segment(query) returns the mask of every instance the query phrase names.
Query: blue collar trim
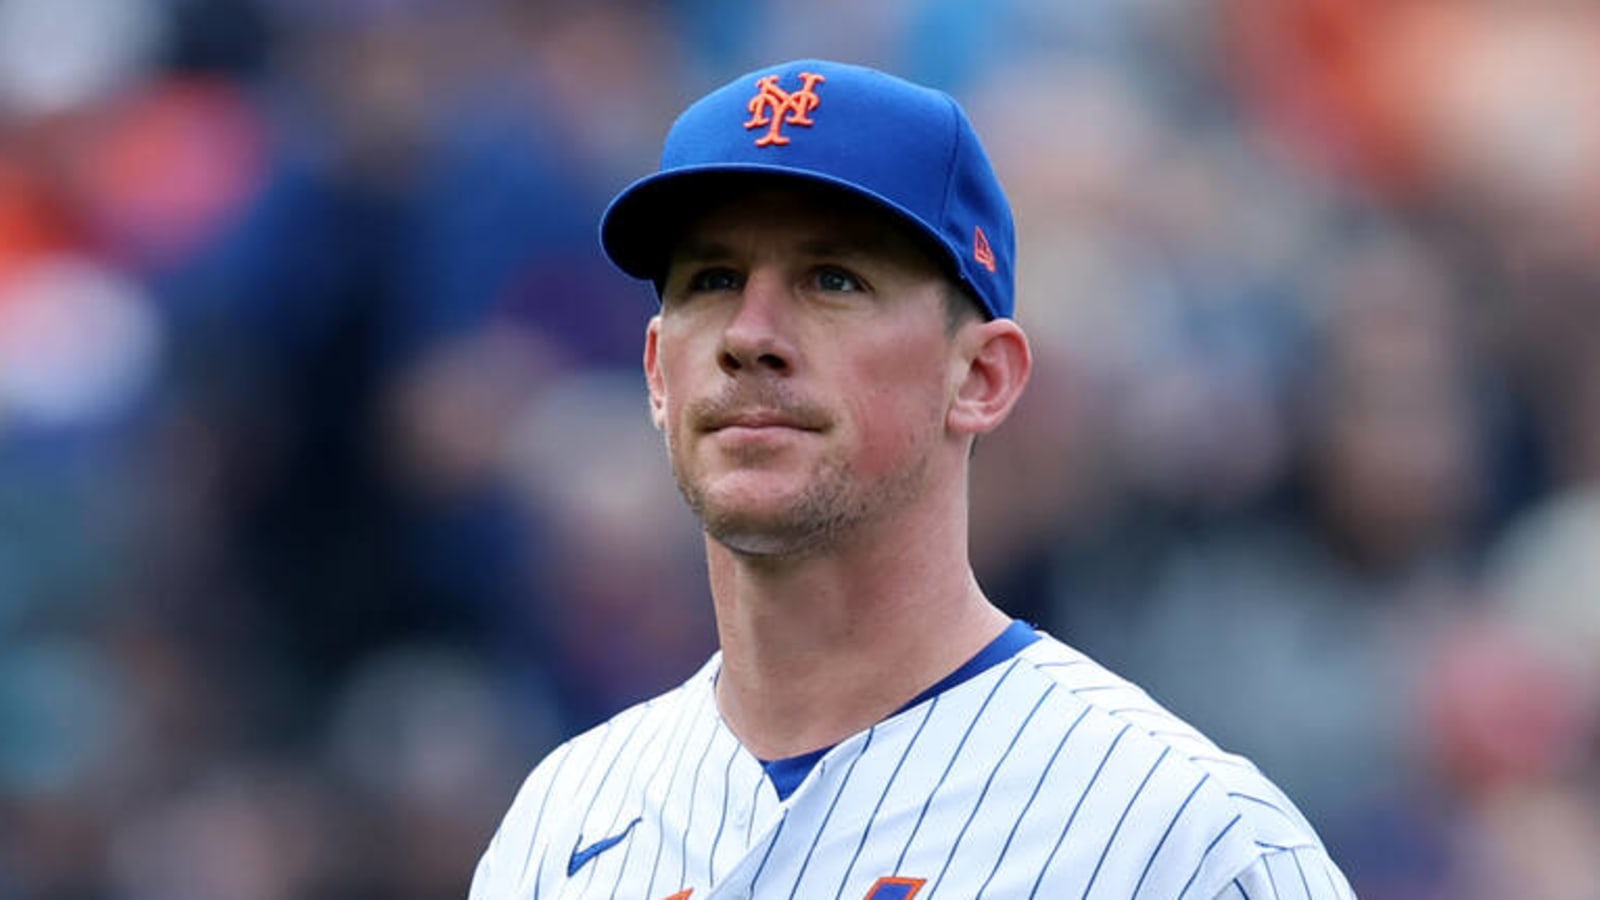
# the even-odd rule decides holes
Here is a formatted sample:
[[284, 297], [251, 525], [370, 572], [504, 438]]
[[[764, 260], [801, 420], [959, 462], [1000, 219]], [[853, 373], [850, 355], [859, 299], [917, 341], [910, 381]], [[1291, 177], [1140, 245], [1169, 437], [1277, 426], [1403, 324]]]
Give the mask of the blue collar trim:
[[[1003, 632], [961, 666], [921, 693], [898, 710], [897, 714], [920, 704], [978, 675], [997, 664], [1006, 661], [1041, 637], [1034, 627], [1020, 620], [1013, 620]], [[831, 746], [796, 756], [770, 761], [760, 761], [780, 800], [785, 800], [796, 790], [818, 761], [830, 750]]]

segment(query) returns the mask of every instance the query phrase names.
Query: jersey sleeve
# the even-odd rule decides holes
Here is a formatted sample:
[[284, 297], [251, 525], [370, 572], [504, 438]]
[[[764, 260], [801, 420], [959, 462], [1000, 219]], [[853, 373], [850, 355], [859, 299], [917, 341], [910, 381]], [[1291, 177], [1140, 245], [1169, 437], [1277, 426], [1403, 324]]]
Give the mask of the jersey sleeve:
[[524, 781], [489, 845], [476, 867], [468, 896], [469, 900], [487, 900], [514, 895], [534, 861], [530, 858], [537, 847], [536, 834], [544, 816], [549, 794], [556, 775], [573, 752], [573, 743], [568, 743], [559, 748], [537, 766]]
[[1303, 847], [1278, 849], [1261, 855], [1215, 895], [1214, 900], [1356, 900], [1356, 895], [1337, 866], [1321, 846], [1308, 845]]

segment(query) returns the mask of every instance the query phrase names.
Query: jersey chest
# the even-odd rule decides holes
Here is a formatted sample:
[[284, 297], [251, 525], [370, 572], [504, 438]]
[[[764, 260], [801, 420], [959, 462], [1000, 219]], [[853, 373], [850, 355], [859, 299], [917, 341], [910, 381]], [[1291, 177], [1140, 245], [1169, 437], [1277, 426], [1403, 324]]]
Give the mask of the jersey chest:
[[938, 699], [924, 708], [881, 725], [835, 748], [788, 801], [779, 802], [758, 766], [724, 732], [660, 745], [681, 750], [651, 767], [647, 758], [619, 763], [585, 809], [570, 801], [539, 854], [545, 861], [523, 896], [655, 900], [826, 898], [848, 900], [931, 900], [935, 897], [1134, 896], [1136, 890], [1169, 897], [1180, 894], [1207, 837], [1204, 828], [1179, 827], [1180, 813], [1199, 788], [1198, 776], [1156, 745], [1129, 739], [1128, 727], [1102, 717], [1068, 714], [1075, 706], [1040, 683], [1036, 688]]

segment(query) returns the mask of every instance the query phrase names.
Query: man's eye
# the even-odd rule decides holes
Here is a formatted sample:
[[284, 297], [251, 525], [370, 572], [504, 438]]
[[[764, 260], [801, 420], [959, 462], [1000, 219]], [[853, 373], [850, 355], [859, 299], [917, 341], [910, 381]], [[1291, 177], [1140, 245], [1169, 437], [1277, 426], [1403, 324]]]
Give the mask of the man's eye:
[[834, 268], [822, 268], [817, 274], [817, 284], [823, 290], [833, 292], [849, 292], [865, 290], [862, 282], [855, 276], [847, 271]]
[[715, 292], [738, 289], [740, 282], [739, 276], [733, 270], [718, 268], [704, 270], [695, 274], [689, 281], [689, 290], [697, 292]]

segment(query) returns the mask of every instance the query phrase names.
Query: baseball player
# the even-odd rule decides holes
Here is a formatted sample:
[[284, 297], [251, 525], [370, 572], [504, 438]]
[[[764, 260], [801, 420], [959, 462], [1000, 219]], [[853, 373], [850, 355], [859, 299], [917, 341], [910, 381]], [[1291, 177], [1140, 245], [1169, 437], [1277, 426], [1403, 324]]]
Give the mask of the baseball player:
[[603, 215], [601, 241], [623, 272], [655, 283], [661, 306], [648, 325], [644, 353], [650, 408], [681, 490], [704, 528], [720, 651], [681, 687], [633, 708], [556, 749], [526, 780], [475, 872], [472, 900], [623, 898], [627, 900], [954, 900], [958, 898], [1352, 898], [1350, 887], [1301, 813], [1247, 759], [1223, 751], [1138, 689], [1076, 650], [1005, 615], [983, 595], [967, 561], [967, 469], [974, 439], [1002, 424], [1029, 379], [1030, 345], [1013, 316], [1014, 239], [1009, 204], [970, 123], [951, 97], [870, 69], [806, 59], [746, 74], [690, 106], [667, 134], [660, 171], [625, 188]]

